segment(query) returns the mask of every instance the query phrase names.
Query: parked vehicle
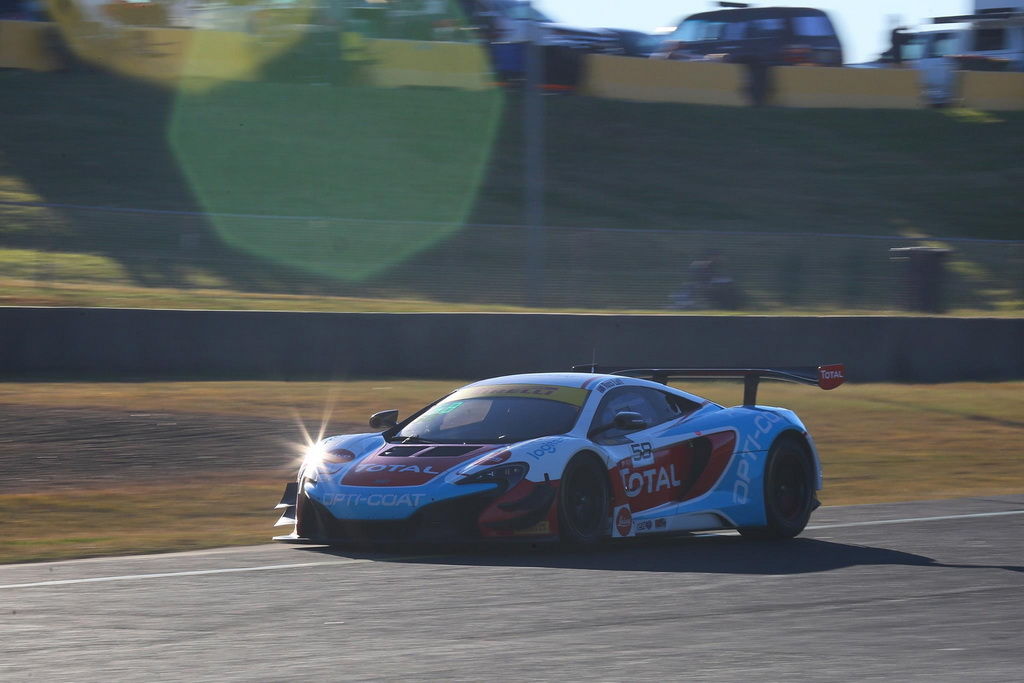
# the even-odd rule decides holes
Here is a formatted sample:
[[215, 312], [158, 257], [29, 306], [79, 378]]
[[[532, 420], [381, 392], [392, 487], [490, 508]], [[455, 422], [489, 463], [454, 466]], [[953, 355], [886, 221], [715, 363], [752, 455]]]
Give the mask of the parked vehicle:
[[842, 46], [831, 21], [823, 11], [814, 8], [792, 7], [731, 7], [741, 3], [725, 3], [731, 8], [698, 13], [684, 19], [673, 33], [667, 35], [654, 57], [683, 60], [713, 60], [769, 66], [792, 65], [813, 65], [840, 66], [843, 62]]
[[624, 50], [618, 34], [613, 30], [601, 28], [583, 28], [559, 24], [524, 0], [461, 0], [467, 21], [476, 26], [490, 43], [522, 43], [531, 40], [530, 31], [536, 29], [538, 43], [545, 46], [568, 47], [588, 52], [622, 54]]
[[951, 32], [951, 55], [959, 69], [1024, 71], [1024, 2], [1011, 7], [987, 7], [988, 3], [978, 1], [975, 14], [936, 18], [933, 23], [941, 25], [959, 24], [966, 27]]
[[919, 70], [923, 96], [932, 104], [944, 106], [957, 98], [957, 71], [968, 70], [1007, 71], [1024, 71], [1024, 2], [1015, 7], [989, 7], [990, 3], [977, 0], [974, 14], [933, 18], [933, 24], [911, 29], [896, 29], [892, 46], [880, 56], [877, 65], [898, 64]]

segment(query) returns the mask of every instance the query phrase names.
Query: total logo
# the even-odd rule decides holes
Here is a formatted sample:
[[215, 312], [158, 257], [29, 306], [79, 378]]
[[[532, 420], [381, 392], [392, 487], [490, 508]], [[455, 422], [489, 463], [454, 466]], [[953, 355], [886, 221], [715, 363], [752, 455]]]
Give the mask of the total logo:
[[651, 494], [663, 490], [681, 486], [682, 482], [677, 477], [674, 464], [638, 471], [628, 472], [624, 470], [619, 470], [624, 490], [628, 497], [633, 498], [643, 493]]
[[437, 475], [441, 473], [436, 471], [429, 465], [424, 466], [401, 464], [388, 465], [376, 463], [374, 464], [360, 464], [355, 467], [355, 472], [360, 472], [364, 471], [371, 472], [412, 472]]
[[845, 366], [838, 364], [837, 365], [819, 366], [818, 371], [819, 375], [818, 380], [818, 385], [823, 389], [833, 389], [839, 386], [845, 382]]

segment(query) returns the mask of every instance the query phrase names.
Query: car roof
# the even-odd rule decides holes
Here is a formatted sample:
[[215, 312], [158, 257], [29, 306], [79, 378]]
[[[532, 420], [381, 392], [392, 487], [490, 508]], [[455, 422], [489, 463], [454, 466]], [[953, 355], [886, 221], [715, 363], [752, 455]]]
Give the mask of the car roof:
[[597, 377], [608, 377], [603, 375], [573, 372], [559, 372], [555, 373], [529, 373], [510, 375], [491, 378], [472, 383], [466, 386], [482, 386], [500, 384], [537, 384], [578, 388]]
[[643, 386], [669, 391], [699, 403], [707, 399], [678, 388], [669, 386], [648, 380], [624, 375], [612, 374], [572, 372], [558, 372], [556, 373], [529, 373], [503, 376], [491, 378], [472, 383], [465, 387], [511, 384], [533, 384], [588, 389], [593, 389], [604, 380], [614, 379], [619, 380], [619, 384], [627, 384], [635, 386]]
[[806, 16], [810, 15], [827, 16], [822, 10], [808, 7], [757, 7], [755, 8], [745, 8], [714, 10], [695, 14], [686, 17], [684, 21], [695, 19], [708, 20], [734, 21], [763, 18], [776, 18], [782, 16]]

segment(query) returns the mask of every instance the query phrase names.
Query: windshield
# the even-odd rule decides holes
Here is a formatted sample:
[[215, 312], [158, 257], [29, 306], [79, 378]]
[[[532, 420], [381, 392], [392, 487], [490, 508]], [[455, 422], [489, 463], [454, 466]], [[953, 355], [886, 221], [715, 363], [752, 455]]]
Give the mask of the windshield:
[[699, 19], [690, 19], [683, 22], [669, 38], [673, 40], [684, 42], [697, 42], [717, 40], [722, 38], [728, 24], [723, 21], [714, 21]]
[[443, 400], [406, 425], [392, 437], [392, 442], [443, 443], [511, 443], [540, 437], [566, 433], [573, 428], [588, 392], [581, 389], [535, 385], [491, 385], [464, 389]]

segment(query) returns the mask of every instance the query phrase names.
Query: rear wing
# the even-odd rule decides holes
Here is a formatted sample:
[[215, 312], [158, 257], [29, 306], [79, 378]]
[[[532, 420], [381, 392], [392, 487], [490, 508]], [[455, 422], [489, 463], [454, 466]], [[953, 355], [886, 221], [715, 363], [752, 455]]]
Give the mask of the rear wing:
[[818, 386], [826, 390], [834, 389], [845, 381], [845, 367], [841, 364], [824, 365], [815, 367], [786, 368], [638, 368], [627, 366], [603, 366], [594, 364], [572, 366], [572, 371], [606, 374], [615, 374], [645, 379], [665, 384], [672, 380], [683, 379], [707, 379], [728, 378], [744, 380], [744, 391], [743, 406], [752, 406], [756, 404], [757, 391], [760, 379], [764, 378]]

